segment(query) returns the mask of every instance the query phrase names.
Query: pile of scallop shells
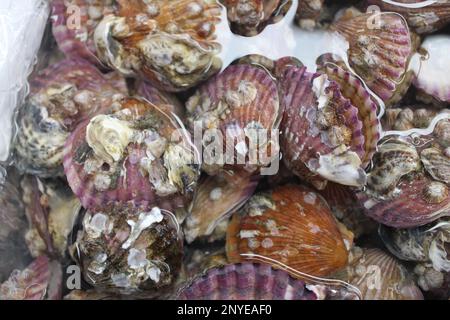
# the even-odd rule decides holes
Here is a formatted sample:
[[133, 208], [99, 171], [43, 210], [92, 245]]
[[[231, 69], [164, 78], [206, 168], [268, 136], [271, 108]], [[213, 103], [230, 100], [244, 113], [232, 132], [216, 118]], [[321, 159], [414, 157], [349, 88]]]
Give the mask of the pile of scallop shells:
[[450, 299], [450, 6], [450, 1], [394, 0], [335, 1], [323, 0], [52, 0], [48, 32], [29, 82], [29, 96], [16, 112], [16, 132], [0, 195], [0, 299], [277, 299], [285, 300]]

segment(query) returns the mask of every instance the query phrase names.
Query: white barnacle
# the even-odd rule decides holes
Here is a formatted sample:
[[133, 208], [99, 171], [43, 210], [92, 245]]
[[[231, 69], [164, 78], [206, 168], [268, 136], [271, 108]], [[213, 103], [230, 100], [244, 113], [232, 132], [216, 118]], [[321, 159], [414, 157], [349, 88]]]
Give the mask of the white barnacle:
[[110, 229], [109, 220], [108, 216], [102, 213], [96, 213], [92, 218], [90, 215], [86, 215], [86, 216], [83, 222], [85, 230], [89, 236], [90, 237], [94, 239], [100, 237], [103, 232], [107, 232]]
[[315, 204], [317, 197], [317, 195], [313, 192], [308, 192], [304, 197], [304, 199], [305, 203], [313, 205]]
[[324, 108], [327, 105], [330, 98], [331, 93], [327, 93], [326, 90], [330, 85], [330, 81], [328, 79], [327, 75], [324, 74], [315, 78], [313, 81], [313, 86], [312, 88], [315, 95], [317, 99], [318, 107], [320, 109]]
[[160, 209], [158, 207], [154, 207], [150, 212], [143, 212], [139, 214], [138, 221], [136, 222], [132, 220], [127, 221], [131, 228], [130, 234], [128, 238], [122, 245], [122, 249], [127, 249], [131, 247], [131, 246], [137, 239], [143, 231], [151, 226], [155, 223], [159, 223], [163, 220], [163, 216]]
[[209, 197], [212, 201], [216, 201], [221, 199], [222, 195], [222, 188], [219, 187], [212, 189], [209, 195]]
[[260, 234], [261, 233], [257, 230], [241, 230], [239, 234], [240, 238], [243, 239], [253, 238]]
[[127, 122], [120, 120], [109, 115], [99, 115], [92, 118], [86, 129], [86, 140], [88, 144], [92, 149], [98, 158], [110, 164], [118, 161], [122, 159], [125, 149], [131, 142], [135, 132], [129, 127]]
[[137, 269], [144, 268], [149, 262], [147, 259], [146, 249], [139, 249], [131, 248], [128, 255], [127, 262], [130, 268], [133, 269]]

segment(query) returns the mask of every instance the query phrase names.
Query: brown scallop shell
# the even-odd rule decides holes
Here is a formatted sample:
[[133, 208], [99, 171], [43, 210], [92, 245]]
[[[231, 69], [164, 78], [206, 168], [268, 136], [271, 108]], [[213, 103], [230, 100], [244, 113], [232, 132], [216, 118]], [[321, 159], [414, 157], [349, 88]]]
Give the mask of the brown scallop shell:
[[337, 224], [325, 201], [316, 193], [304, 187], [293, 185], [286, 185], [265, 193], [258, 194], [251, 198], [245, 207], [235, 214], [229, 226], [227, 237], [227, 256], [231, 262], [237, 262], [246, 259], [252, 260], [252, 254], [263, 256], [282, 263], [295, 270], [314, 276], [326, 276], [344, 267], [347, 262], [348, 253]]
[[252, 176], [245, 172], [236, 171], [232, 174], [225, 172], [215, 176], [209, 176], [200, 181], [193, 200], [188, 216], [185, 221], [184, 232], [187, 242], [190, 243], [199, 237], [203, 237], [211, 235], [218, 224], [222, 221], [227, 219], [231, 214], [235, 212], [253, 195], [258, 183], [258, 177]]

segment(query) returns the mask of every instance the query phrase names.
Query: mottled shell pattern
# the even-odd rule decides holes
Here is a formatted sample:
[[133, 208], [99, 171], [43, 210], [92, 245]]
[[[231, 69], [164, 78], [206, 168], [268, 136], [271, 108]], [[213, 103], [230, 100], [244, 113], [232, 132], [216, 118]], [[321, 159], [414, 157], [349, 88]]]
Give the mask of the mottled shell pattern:
[[415, 31], [420, 34], [424, 34], [431, 33], [438, 30], [446, 25], [450, 22], [450, 4], [448, 1], [444, 0], [433, 1], [432, 3], [420, 0], [396, 0], [397, 4], [388, 2], [381, 0], [368, 0], [368, 5], [377, 5], [381, 10], [400, 13], [402, 15], [406, 18], [410, 27], [414, 28]]
[[[190, 97], [186, 104], [187, 118], [188, 127], [193, 134], [197, 130], [204, 133], [203, 138], [204, 155], [203, 168], [208, 174], [216, 174], [223, 169], [237, 168], [246, 170], [250, 172], [259, 172], [260, 168], [270, 165], [273, 159], [278, 156], [278, 129], [281, 112], [277, 83], [269, 72], [255, 66], [243, 64], [229, 66], [229, 67], [200, 87], [194, 95]], [[225, 153], [222, 158], [216, 158], [213, 152], [216, 148], [219, 154]]]
[[264, 264], [242, 263], [244, 264], [230, 264], [220, 268], [213, 268], [193, 279], [180, 289], [175, 298], [178, 300], [317, 300], [318, 298], [314, 292], [308, 289], [308, 287], [303, 281], [293, 278], [286, 271], [273, 269], [270, 265]]
[[256, 259], [253, 255], [262, 256], [280, 262], [297, 271], [314, 276], [327, 276], [346, 266], [348, 254], [347, 246], [351, 247], [351, 243], [346, 243], [332, 214], [325, 201], [316, 193], [304, 187], [293, 185], [287, 185], [276, 188], [270, 192], [255, 194], [241, 210], [234, 215], [228, 228], [227, 241], [227, 256], [231, 262]]
[[144, 207], [138, 207], [128, 204], [106, 206], [102, 210], [92, 211], [88, 210], [84, 216], [81, 229], [71, 250], [71, 254], [81, 267], [84, 278], [88, 283], [98, 289], [122, 294], [141, 293], [149, 297], [157, 295], [155, 290], [161, 290], [170, 286], [178, 274], [182, 260], [182, 238], [180, 234], [179, 226], [174, 215], [155, 206], [150, 211]]
[[107, 65], [126, 75], [138, 74], [159, 88], [170, 91], [176, 91], [185, 90], [196, 85], [221, 69], [221, 62], [217, 55], [222, 47], [215, 41], [215, 25], [220, 22], [221, 6], [214, 0], [189, 0], [177, 1], [155, 0], [150, 1], [138, 0], [119, 0], [117, 9], [113, 14], [105, 16], [95, 30], [94, 39], [98, 57]]
[[450, 288], [448, 285], [448, 280], [450, 276], [450, 262], [448, 245], [450, 241], [450, 224], [448, 218], [443, 218], [424, 226], [410, 229], [397, 229], [385, 227], [380, 227], [379, 234], [384, 243], [391, 253], [402, 260], [416, 262], [414, 272], [417, 279], [417, 283], [423, 290], [444, 298], [450, 293]]
[[389, 136], [383, 139], [379, 146], [378, 152], [375, 154], [373, 167], [368, 175], [367, 187], [364, 192], [358, 193], [358, 197], [364, 208], [366, 214], [377, 221], [386, 225], [398, 228], [408, 228], [423, 225], [433, 221], [442, 216], [448, 215], [450, 207], [450, 200], [448, 188], [449, 184], [449, 174], [450, 162], [447, 151], [449, 144], [448, 132], [450, 125], [449, 120], [442, 120], [436, 126], [433, 135], [427, 136], [412, 137]]
[[85, 208], [101, 208], [106, 204], [116, 202], [124, 203], [130, 201], [138, 205], [158, 206], [171, 211], [182, 209], [189, 200], [199, 176], [200, 159], [188, 133], [180, 124], [171, 105], [155, 105], [143, 98], [123, 98], [115, 101], [104, 114], [100, 114], [78, 126], [66, 143], [64, 163], [65, 172], [70, 186]]
[[351, 101], [342, 95], [339, 85], [326, 74], [308, 72], [304, 66], [287, 68], [281, 82], [282, 102], [284, 113], [280, 128], [281, 132], [280, 141], [284, 162], [289, 169], [295, 174], [309, 182], [319, 189], [325, 188], [327, 181], [332, 181], [346, 185], [361, 187], [366, 183], [366, 177], [362, 160], [366, 157], [365, 144], [365, 137], [363, 131], [363, 119], [358, 116], [359, 110]]
[[300, 0], [297, 10], [296, 18], [298, 25], [302, 28], [309, 30], [316, 28], [320, 23], [319, 19], [321, 15], [325, 10], [324, 4], [325, 0]]
[[355, 248], [352, 253], [351, 257], [352, 259], [346, 268], [345, 273], [344, 280], [359, 288], [364, 300], [423, 300], [423, 296], [420, 290], [415, 284], [411, 275], [395, 258], [379, 249], [367, 249]]
[[393, 130], [404, 131], [409, 130], [415, 128], [427, 128], [438, 113], [443, 112], [449, 112], [450, 110], [445, 109], [439, 110], [430, 105], [410, 105], [404, 106], [397, 108], [393, 108], [387, 109], [385, 115], [382, 120], [382, 125], [384, 130], [387, 131]]
[[368, 87], [384, 101], [388, 104], [398, 101], [400, 98], [397, 91], [404, 91], [404, 86], [408, 87], [412, 79], [410, 74], [407, 75], [408, 65], [411, 57], [414, 52], [414, 44], [407, 24], [403, 17], [395, 13], [383, 12], [374, 17], [372, 13], [365, 13], [344, 15], [330, 26], [330, 30], [336, 31], [345, 37], [349, 43], [348, 57], [348, 61], [350, 65], [360, 77], [364, 80]]
[[64, 144], [71, 133], [80, 122], [92, 116], [110, 103], [115, 96], [120, 96], [127, 93], [125, 81], [120, 77], [103, 74], [90, 64], [81, 60], [69, 60], [65, 59], [39, 72], [30, 82], [30, 88], [31, 92], [25, 104], [19, 109], [17, 134], [15, 143], [16, 165], [23, 171], [45, 177], [50, 177], [62, 174], [62, 164]]

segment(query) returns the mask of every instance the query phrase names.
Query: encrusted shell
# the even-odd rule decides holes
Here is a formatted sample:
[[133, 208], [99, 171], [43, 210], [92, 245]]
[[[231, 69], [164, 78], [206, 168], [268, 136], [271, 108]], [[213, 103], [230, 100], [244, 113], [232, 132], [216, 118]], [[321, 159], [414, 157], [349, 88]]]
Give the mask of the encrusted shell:
[[319, 65], [319, 70], [327, 74], [329, 78], [337, 83], [343, 96], [351, 101], [352, 105], [358, 108], [358, 118], [362, 121], [363, 125], [362, 129], [364, 136], [364, 149], [365, 153], [362, 159], [363, 167], [366, 167], [370, 162], [374, 154], [381, 135], [380, 132], [380, 122], [377, 113], [377, 107], [365, 86], [355, 75], [332, 61], [327, 61], [327, 57], [322, 56]]
[[72, 256], [79, 263], [85, 280], [96, 288], [104, 291], [127, 294], [142, 293], [152, 296], [164, 293], [158, 291], [169, 287], [177, 276], [181, 266], [183, 251], [183, 244], [176, 218], [169, 212], [155, 207], [150, 210], [129, 205], [107, 206], [100, 211], [87, 211], [83, 219], [83, 229], [78, 232], [76, 241], [72, 248]]
[[[382, 120], [383, 129], [387, 131], [392, 130], [406, 131], [415, 128], [427, 128], [431, 122], [438, 113], [438, 110], [428, 105], [422, 105], [413, 105], [403, 106], [400, 108], [393, 108], [387, 109], [385, 115]], [[445, 108], [442, 112], [448, 112]]]
[[169, 105], [157, 106], [141, 98], [123, 98], [112, 104], [109, 111], [81, 124], [68, 139], [65, 149], [64, 168], [70, 186], [85, 208], [101, 208], [108, 203], [133, 201], [136, 205], [145, 204], [152, 206], [157, 205], [163, 208], [176, 211], [183, 208], [194, 190], [199, 174], [200, 159], [187, 131], [181, 127], [172, 113], [174, 109]]
[[61, 298], [62, 288], [62, 272], [61, 267], [58, 263], [49, 260], [49, 258], [45, 256], [40, 256], [35, 260], [25, 269], [21, 271], [17, 270], [12, 273], [9, 279], [0, 285], [0, 300], [58, 300]]
[[31, 94], [25, 103], [19, 110], [17, 121], [18, 125], [15, 143], [16, 163], [17, 167], [23, 171], [45, 177], [53, 177], [62, 173], [63, 146], [69, 135], [79, 123], [98, 112], [112, 101], [114, 96], [126, 93], [126, 85], [124, 79], [109, 75], [104, 75], [93, 66], [81, 60], [63, 60], [39, 72], [30, 82]]
[[431, 33], [438, 30], [446, 25], [450, 22], [450, 3], [445, 0], [428, 2], [420, 0], [397, 0], [393, 3], [389, 3], [383, 0], [368, 0], [368, 4], [373, 5], [377, 5], [381, 10], [399, 13], [406, 18], [409, 26], [413, 28], [417, 33], [422, 34]]
[[273, 269], [270, 265], [262, 264], [243, 263], [245, 264], [230, 264], [221, 268], [214, 268], [195, 278], [177, 292], [175, 299], [180, 300], [317, 300], [316, 294], [312, 291], [308, 289], [305, 283], [292, 277], [286, 271]]
[[233, 31], [239, 34], [247, 36], [253, 36], [257, 34], [281, 12], [283, 7], [286, 3], [286, 0], [221, 0], [221, 1], [227, 9], [227, 15]]
[[324, 13], [326, 11], [326, 7], [324, 5], [324, 0], [299, 0], [299, 5], [297, 9], [296, 19], [299, 26], [302, 28], [309, 30], [313, 29], [320, 25], [320, 18]]
[[195, 194], [188, 216], [185, 221], [184, 232], [187, 242], [190, 243], [199, 237], [203, 237], [211, 235], [218, 224], [229, 217], [232, 213], [239, 209], [253, 194], [258, 184], [258, 177], [252, 176], [245, 172], [235, 172], [232, 174], [224, 172], [218, 175], [206, 177], [200, 182]]
[[408, 64], [414, 50], [410, 33], [406, 21], [399, 15], [394, 13], [384, 12], [379, 14], [379, 25], [372, 26], [369, 22], [374, 19], [371, 13], [343, 17], [331, 25], [331, 30], [336, 31], [343, 35], [349, 43], [349, 48], [348, 53], [350, 65], [365, 82], [383, 101], [387, 102], [391, 99], [399, 100], [396, 96], [396, 91], [400, 89], [404, 90], [403, 86], [408, 86], [408, 80], [412, 80], [407, 74]]
[[423, 296], [420, 290], [415, 284], [412, 277], [402, 265], [393, 257], [378, 249], [362, 249], [356, 248], [353, 253], [352, 260], [346, 269], [346, 276], [343, 278], [350, 283], [358, 287], [364, 300], [423, 300]]
[[[408, 228], [426, 224], [448, 214], [450, 206], [450, 198], [448, 194], [448, 186], [429, 175], [422, 165], [421, 149], [426, 155], [430, 152], [423, 145], [419, 148], [406, 139], [402, 139], [394, 137], [387, 138], [380, 144], [378, 152], [374, 155], [374, 165], [368, 175], [367, 187], [365, 191], [358, 193], [358, 198], [368, 216], [383, 224], [399, 228]], [[445, 175], [445, 168], [438, 171], [428, 163], [428, 170], [434, 170], [433, 174]], [[418, 146], [422, 144], [419, 140]], [[426, 164], [428, 159], [424, 158]]]
[[105, 16], [95, 30], [94, 39], [98, 57], [107, 65], [127, 75], [138, 74], [146, 79], [159, 88], [170, 91], [181, 91], [196, 85], [220, 70], [222, 63], [217, 56], [221, 49], [220, 43], [215, 42], [215, 26], [220, 20], [221, 6], [214, 0], [179, 1], [154, 0], [150, 1], [138, 0], [118, 0], [118, 8], [113, 14]]
[[[203, 169], [210, 174], [215, 174], [224, 168], [243, 168], [249, 171], [257, 171], [261, 168], [269, 165], [273, 159], [278, 159], [278, 128], [281, 112], [277, 86], [275, 81], [268, 72], [254, 66], [241, 64], [230, 66], [198, 89], [196, 93], [187, 101], [186, 106], [188, 115], [187, 122], [191, 132], [203, 132], [204, 160]], [[218, 152], [218, 156], [213, 155]]]
[[326, 185], [327, 180], [351, 186], [361, 186], [365, 184], [366, 178], [362, 162], [365, 156], [364, 144], [365, 140], [362, 121], [358, 117], [358, 108], [342, 95], [338, 85], [325, 74], [307, 72], [305, 67], [292, 67], [287, 69], [281, 83], [282, 89], [282, 104], [284, 113], [280, 128], [281, 132], [280, 143], [284, 161], [287, 167], [295, 174], [311, 183], [318, 189], [323, 189]]
[[416, 76], [414, 82], [415, 86], [426, 94], [443, 103], [450, 103], [450, 81], [448, 75], [450, 71], [450, 67], [446, 56], [450, 49], [450, 35], [433, 35], [425, 38], [421, 46], [421, 50], [425, 51], [426, 56], [420, 60]]
[[22, 196], [26, 214], [29, 222], [29, 226], [25, 238], [32, 256], [37, 257], [45, 254], [49, 256], [61, 259], [65, 258], [69, 238], [81, 208], [80, 202], [71, 191], [69, 187], [61, 180], [42, 180], [33, 176], [26, 176], [21, 180]]
[[82, 58], [100, 67], [103, 66], [102, 62], [97, 58], [93, 35], [96, 27], [105, 15], [111, 14], [114, 11], [113, 0], [76, 0], [72, 1], [60, 0], [54, 0], [52, 3], [52, 31], [59, 48], [67, 57], [74, 58]]
[[288, 185], [276, 188], [272, 191], [258, 194], [252, 197], [244, 208], [234, 215], [228, 229], [227, 240], [227, 256], [231, 262], [238, 262], [246, 259], [257, 260], [256, 254], [282, 263], [298, 271], [314, 276], [326, 276], [344, 267], [347, 262], [348, 253], [342, 236], [332, 214], [325, 201], [316, 193], [304, 187], [293, 185]]

